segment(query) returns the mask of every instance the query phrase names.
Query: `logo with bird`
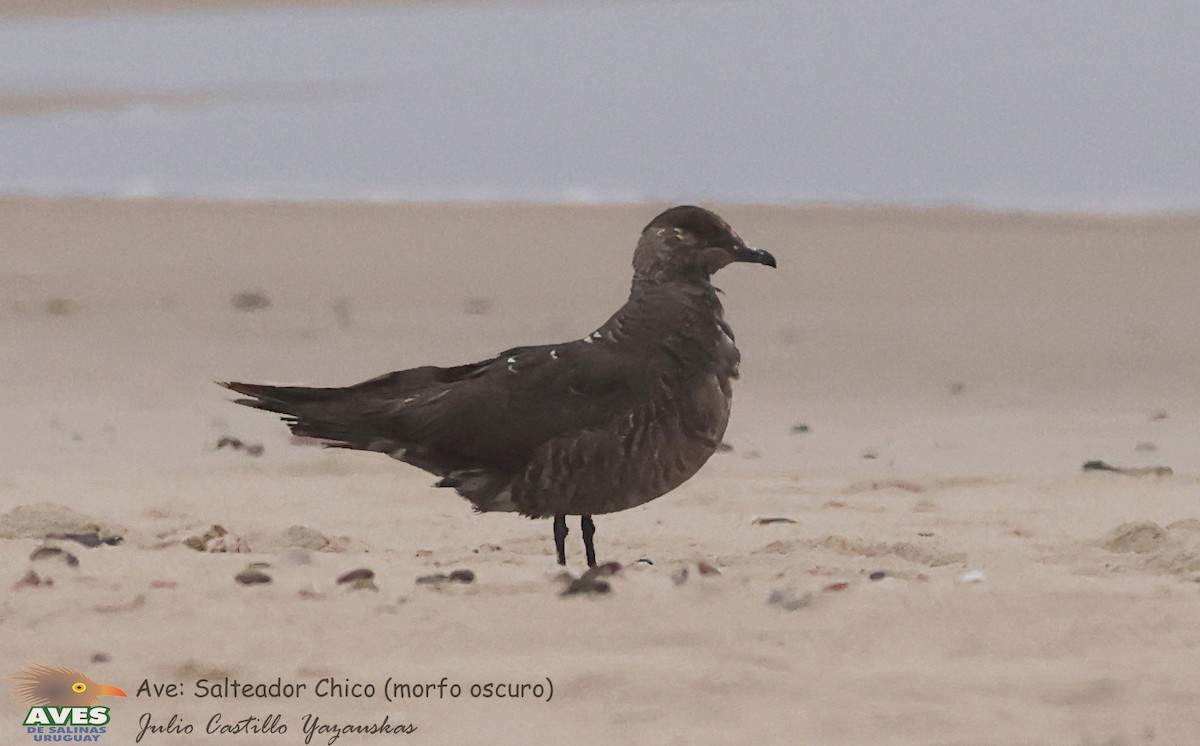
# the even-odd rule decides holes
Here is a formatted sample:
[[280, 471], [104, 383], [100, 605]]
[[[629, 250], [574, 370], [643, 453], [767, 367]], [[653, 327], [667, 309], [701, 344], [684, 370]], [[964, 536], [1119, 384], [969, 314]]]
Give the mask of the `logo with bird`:
[[108, 707], [100, 704], [101, 697], [127, 697], [126, 693], [117, 687], [99, 683], [86, 674], [70, 668], [29, 663], [18, 675], [9, 677], [14, 682], [13, 689], [16, 696], [31, 706], [24, 723], [31, 734], [104, 733], [109, 720]]

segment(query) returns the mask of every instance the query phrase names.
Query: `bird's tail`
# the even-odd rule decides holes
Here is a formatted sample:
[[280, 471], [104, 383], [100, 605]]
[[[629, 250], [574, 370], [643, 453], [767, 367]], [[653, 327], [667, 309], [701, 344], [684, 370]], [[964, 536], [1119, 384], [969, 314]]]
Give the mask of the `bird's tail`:
[[236, 382], [217, 382], [222, 386], [248, 397], [236, 399], [235, 403], [283, 415], [283, 419], [295, 435], [318, 439], [333, 447], [386, 451], [395, 447], [372, 422], [369, 411], [353, 388], [316, 388], [293, 386], [277, 386]]

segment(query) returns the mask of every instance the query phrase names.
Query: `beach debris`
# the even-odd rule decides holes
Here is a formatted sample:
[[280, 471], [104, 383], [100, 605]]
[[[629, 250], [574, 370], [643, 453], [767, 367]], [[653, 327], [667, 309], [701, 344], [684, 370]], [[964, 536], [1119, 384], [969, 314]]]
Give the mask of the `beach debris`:
[[793, 611], [807, 606], [811, 604], [813, 600], [813, 593], [805, 591], [801, 593], [788, 589], [772, 589], [768, 594], [766, 598], [767, 605], [776, 606], [788, 611]]
[[146, 597], [140, 594], [132, 599], [123, 603], [97, 605], [92, 607], [94, 611], [102, 613], [119, 613], [138, 610], [146, 605]]
[[705, 561], [698, 562], [697, 569], [699, 574], [707, 576], [712, 575], [721, 575], [721, 571], [711, 564]]
[[860, 455], [862, 459], [871, 460], [878, 459], [879, 455], [877, 451], [873, 449], [867, 449], [862, 451]]
[[575, 578], [569, 573], [560, 574], [560, 579], [566, 581], [567, 585], [560, 594], [561, 596], [584, 595], [603, 595], [611, 592], [611, 584], [602, 578], [611, 577], [621, 570], [621, 565], [617, 562], [607, 562], [588, 569], [579, 578]]
[[468, 297], [463, 299], [461, 306], [463, 313], [469, 315], [486, 316], [494, 309], [494, 302], [491, 298], [481, 297]]
[[183, 540], [184, 545], [197, 551], [215, 553], [248, 553], [252, 551], [248, 543], [241, 538], [228, 532], [223, 526], [214, 524], [203, 534], [189, 537]]
[[225, 448], [242, 452], [251, 457], [260, 457], [265, 451], [265, 447], [260, 443], [249, 444], [234, 436], [223, 436], [216, 442], [216, 449], [221, 450]]
[[652, 566], [655, 564], [651, 558], [643, 557], [636, 560], [634, 564], [638, 564]]
[[849, 582], [834, 582], [823, 587], [823, 592], [837, 592], [845, 590], [849, 587]]
[[335, 552], [344, 551], [350, 543], [346, 537], [332, 538], [311, 527], [299, 525], [293, 525], [285, 529], [282, 536], [283, 543], [289, 547], [313, 551]]
[[1138, 467], [1130, 468], [1113, 466], [1101, 460], [1090, 460], [1083, 464], [1082, 471], [1100, 471], [1111, 472], [1129, 476], [1153, 476], [1160, 477], [1173, 475], [1173, 471], [1170, 467], [1164, 466]]
[[751, 525], [791, 524], [795, 524], [796, 520], [786, 517], [760, 517], [753, 520]]
[[84, 533], [57, 532], [47, 533], [46, 539], [73, 541], [89, 548], [94, 548], [103, 544], [113, 546], [120, 544], [123, 540], [123, 536], [101, 536], [98, 527], [96, 530]]
[[336, 583], [339, 585], [346, 585], [352, 589], [356, 589], [379, 590], [374, 582], [375, 571], [365, 568], [359, 568], [345, 573], [338, 577]]
[[258, 290], [242, 290], [231, 295], [230, 303], [236, 310], [244, 312], [253, 312], [269, 308], [271, 304], [269, 297], [264, 291]]
[[272, 582], [271, 577], [261, 570], [251, 565], [237, 574], [234, 579], [238, 583], [244, 585], [251, 585], [268, 584]]
[[974, 584], [986, 582], [986, 574], [981, 570], [973, 569], [965, 572], [958, 576], [957, 581], [962, 584]]
[[868, 576], [868, 579], [873, 582], [878, 581], [885, 579], [888, 575], [886, 571], [882, 570], [872, 571]]
[[485, 543], [474, 549], [473, 553], [477, 554], [486, 553], [492, 553], [503, 550], [500, 545]]
[[79, 560], [75, 555], [59, 547], [49, 546], [41, 546], [34, 549], [28, 559], [35, 561], [53, 559], [61, 559], [67, 566], [76, 567], [79, 565]]
[[335, 321], [341, 328], [348, 329], [352, 324], [352, 305], [349, 299], [343, 297], [339, 297], [332, 302], [332, 309]]
[[91, 663], [106, 663], [111, 661], [111, 655], [105, 652], [102, 651], [94, 653], [91, 657]]
[[44, 309], [47, 314], [60, 317], [72, 315], [79, 310], [78, 304], [70, 298], [56, 297], [47, 300], [44, 305]]
[[792, 434], [803, 434], [811, 432], [811, 429], [809, 425], [804, 423], [799, 423], [792, 426], [791, 431]]
[[29, 587], [52, 586], [54, 581], [50, 578], [44, 578], [30, 568], [25, 575], [14, 584], [14, 590], [18, 590], [23, 587]]
[[421, 576], [416, 579], [416, 583], [420, 585], [430, 585], [436, 587], [449, 583], [469, 584], [474, 582], [476, 576], [474, 572], [468, 569], [455, 570], [448, 574], [440, 573]]
[[1153, 522], [1133, 522], [1120, 525], [1111, 531], [1102, 544], [1104, 548], [1114, 552], [1128, 552], [1144, 554], [1155, 551], [1170, 541], [1168, 530]]
[[65, 506], [51, 503], [36, 503], [17, 506], [0, 515], [0, 539], [29, 539], [42, 540], [53, 534], [74, 534], [85, 535], [96, 534], [102, 542], [112, 544], [119, 543], [125, 532], [124, 528], [77, 512]]
[[682, 586], [687, 580], [689, 576], [688, 568], [686, 566], [677, 569], [671, 573], [671, 580], [675, 586]]

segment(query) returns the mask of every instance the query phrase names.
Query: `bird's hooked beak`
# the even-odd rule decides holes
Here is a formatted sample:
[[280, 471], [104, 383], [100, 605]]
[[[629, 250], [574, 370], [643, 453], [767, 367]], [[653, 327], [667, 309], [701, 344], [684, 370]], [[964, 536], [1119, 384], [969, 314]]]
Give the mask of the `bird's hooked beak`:
[[735, 262], [743, 262], [756, 263], [775, 268], [777, 267], [776, 260], [772, 254], [765, 250], [747, 245], [743, 242], [739, 242], [730, 252]]
[[127, 697], [127, 694], [119, 688], [107, 685], [99, 685], [97, 691], [97, 696], [106, 696]]

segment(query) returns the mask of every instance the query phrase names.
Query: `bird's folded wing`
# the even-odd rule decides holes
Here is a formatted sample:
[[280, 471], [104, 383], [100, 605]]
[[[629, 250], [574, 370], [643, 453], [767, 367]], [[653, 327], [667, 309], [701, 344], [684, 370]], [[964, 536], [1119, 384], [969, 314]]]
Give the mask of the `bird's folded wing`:
[[604, 345], [575, 342], [565, 344], [515, 348], [489, 360], [454, 368], [421, 368], [389, 374], [348, 389], [358, 401], [364, 420], [399, 444], [410, 444], [457, 462], [503, 469], [518, 469], [538, 446], [556, 437], [603, 427], [649, 401], [663, 386], [663, 372], [647, 358]]

